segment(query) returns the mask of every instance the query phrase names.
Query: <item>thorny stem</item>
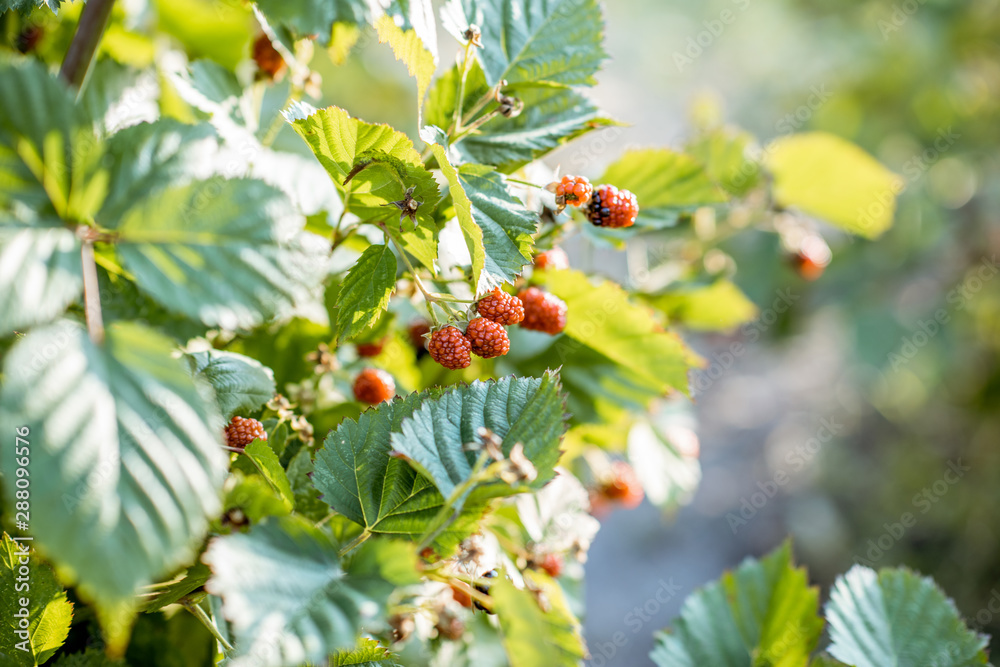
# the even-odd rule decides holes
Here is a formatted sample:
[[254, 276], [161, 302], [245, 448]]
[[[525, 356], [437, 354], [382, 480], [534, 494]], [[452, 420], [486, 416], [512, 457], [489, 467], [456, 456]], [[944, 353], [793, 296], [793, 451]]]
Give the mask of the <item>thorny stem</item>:
[[213, 621], [199, 605], [184, 601], [183, 606], [202, 623], [220, 644], [228, 655], [234, 651], [234, 647], [224, 638]]
[[64, 58], [60, 72], [61, 76], [71, 85], [77, 88], [81, 88], [86, 76], [110, 17], [113, 6], [115, 0], [90, 0], [84, 7], [81, 13], [77, 30]]
[[383, 223], [379, 223], [387, 239], [391, 241], [402, 258], [413, 279], [414, 284], [423, 296], [427, 304], [427, 309], [432, 319], [435, 326], [439, 326], [440, 322], [433, 308], [433, 304], [438, 304], [451, 317], [457, 318], [458, 314], [448, 305], [447, 301], [456, 299], [443, 299], [441, 295], [428, 291], [424, 285], [415, 268], [403, 249], [398, 245], [393, 237]]

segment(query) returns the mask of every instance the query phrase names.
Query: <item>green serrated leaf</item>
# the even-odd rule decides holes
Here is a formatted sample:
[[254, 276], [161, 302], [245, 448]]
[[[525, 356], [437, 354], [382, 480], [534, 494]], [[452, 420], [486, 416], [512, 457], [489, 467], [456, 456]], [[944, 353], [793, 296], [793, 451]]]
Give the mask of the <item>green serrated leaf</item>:
[[896, 197], [905, 187], [904, 181], [856, 145], [829, 133], [814, 132], [787, 136], [776, 140], [764, 150], [764, 164], [774, 177], [773, 192], [776, 202], [783, 206], [797, 208], [808, 214], [821, 218], [850, 232], [868, 238], [877, 238], [892, 225], [896, 204]]
[[472, 260], [472, 279], [476, 286], [477, 294], [484, 294], [506, 283], [512, 283], [530, 261], [533, 244], [532, 234], [537, 230], [537, 217], [508, 192], [505, 178], [490, 167], [482, 165], [464, 165], [456, 170], [448, 160], [445, 146], [432, 142], [430, 146], [450, 186], [450, 192], [455, 205], [456, 214]]
[[604, 26], [600, 5], [596, 0], [450, 0], [442, 10], [442, 24], [460, 43], [466, 43], [463, 34], [470, 24], [476, 24], [481, 29], [483, 48], [475, 50], [491, 86], [495, 86], [502, 80], [507, 80], [510, 89], [535, 85], [594, 85], [594, 76], [606, 57], [602, 46]]
[[[539, 378], [510, 377], [488, 382], [477, 381], [468, 386], [444, 393], [441, 397], [424, 402], [392, 435], [392, 446], [418, 463], [430, 476], [445, 497], [450, 497], [459, 485], [471, 478], [478, 452], [466, 450], [465, 444], [479, 441], [478, 431], [486, 427], [501, 438], [503, 451], [506, 456], [517, 442], [523, 445], [525, 455], [535, 466], [539, 477], [530, 486], [538, 488], [553, 477], [555, 465], [559, 458], [559, 441], [565, 430], [562, 400], [558, 377], [550, 372]], [[517, 490], [502, 484], [491, 485], [488, 492], [498, 495], [507, 495]]]
[[[209, 388], [194, 380], [183, 363], [172, 356], [174, 345], [158, 333], [133, 323], [116, 323], [107, 328], [105, 343], [96, 346], [79, 325], [64, 321], [27, 335], [7, 355], [0, 401], [0, 424], [8, 433], [21, 426], [30, 429], [32, 480], [31, 530], [39, 545], [86, 596], [97, 601], [99, 610], [118, 613], [137, 588], [190, 561], [208, 529], [209, 519], [220, 510], [220, 493], [228, 462], [221, 448], [222, 420], [209, 397]], [[13, 499], [14, 486], [8, 485], [8, 496]]]
[[254, 462], [258, 471], [279, 495], [285, 504], [289, 512], [294, 508], [294, 496], [287, 476], [274, 450], [264, 440], [256, 439], [244, 448], [244, 455]]
[[397, 59], [405, 64], [410, 75], [416, 79], [417, 85], [418, 125], [422, 112], [423, 102], [436, 68], [436, 58], [416, 31], [412, 30], [405, 31], [397, 25], [392, 16], [385, 14], [375, 23], [380, 43], [388, 43], [392, 49]]
[[[373, 533], [392, 535], [415, 540], [422, 536], [446, 501], [431, 480], [419, 474], [404, 460], [390, 456], [392, 433], [400, 430], [403, 420], [411, 416], [422, 403], [441, 395], [441, 390], [436, 389], [383, 403], [362, 413], [356, 420], [346, 419], [327, 436], [323, 447], [315, 455], [313, 481], [324, 502], [339, 513]], [[436, 540], [435, 547], [440, 554], [445, 555], [474, 530], [476, 523], [485, 509], [484, 501], [473, 494], [463, 507], [462, 514]]]
[[630, 190], [637, 198], [640, 208], [640, 220], [636, 223], [642, 226], [644, 217], [651, 226], [657, 226], [658, 220], [672, 223], [678, 210], [721, 203], [727, 200], [725, 192], [713, 181], [700, 163], [693, 157], [666, 149], [640, 149], [627, 151], [620, 159], [608, 167], [599, 181], [614, 184], [617, 188]]
[[[517, 94], [524, 104], [524, 111], [519, 115], [509, 119], [499, 115], [454, 145], [454, 151], [466, 162], [494, 165], [502, 172], [509, 173], [529, 162], [542, 157], [556, 148], [591, 131], [615, 123], [605, 117], [591, 101], [575, 90], [560, 88], [520, 89]], [[454, 115], [460, 71], [456, 65], [439, 78], [431, 89], [427, 109], [427, 124], [449, 128]], [[474, 62], [467, 76], [464, 108], [468, 110], [489, 90], [481, 67]]]
[[0, 657], [6, 665], [31, 667], [45, 663], [67, 639], [73, 613], [73, 604], [68, 601], [65, 592], [51, 569], [41, 561], [40, 555], [31, 549], [31, 541], [16, 541], [4, 532], [0, 541], [0, 611], [3, 615], [3, 632], [0, 638]]
[[304, 516], [314, 521], [320, 521], [329, 514], [329, 507], [320, 499], [320, 495], [313, 483], [311, 478], [314, 468], [310, 452], [307, 448], [303, 447], [290, 461], [287, 470], [288, 479], [293, 491], [295, 502], [295, 511]]
[[256, 526], [247, 533], [213, 539], [202, 559], [212, 568], [212, 577], [206, 585], [208, 591], [223, 598], [222, 610], [235, 635], [236, 661], [292, 666], [309, 662], [322, 664], [331, 653], [353, 647], [361, 626], [372, 619], [379, 605], [370, 599], [367, 589], [372, 583], [365, 578], [355, 579], [342, 570], [338, 554], [338, 545], [325, 533], [302, 520], [287, 517], [282, 519], [270, 519]]
[[274, 396], [276, 389], [272, 370], [252, 358], [233, 352], [210, 349], [186, 354], [193, 373], [199, 376], [212, 386], [222, 415], [227, 420], [237, 413], [245, 414], [256, 410]]
[[966, 626], [954, 604], [933, 581], [904, 568], [886, 568], [877, 573], [868, 567], [856, 566], [835, 582], [826, 609], [831, 643], [826, 651], [835, 658], [856, 667], [882, 667], [889, 664], [898, 667], [962, 667], [987, 664], [986, 649], [988, 638], [971, 630]]
[[35, 220], [31, 226], [21, 226], [8, 218], [0, 211], [0, 280], [0, 336], [9, 336], [16, 330], [51, 321], [61, 315], [82, 293], [82, 276], [80, 242], [73, 232], [56, 219]]
[[748, 156], [748, 149], [754, 141], [753, 137], [745, 132], [722, 129], [717, 129], [697, 137], [685, 147], [685, 152], [699, 161], [713, 181], [735, 196], [742, 196], [754, 188], [760, 181], [760, 164]]
[[239, 508], [253, 525], [269, 516], [284, 516], [290, 514], [290, 508], [287, 502], [273, 486], [253, 469], [253, 465], [245, 459], [237, 458], [232, 467], [235, 480], [231, 487], [227, 485], [227, 491], [225, 499], [225, 506], [227, 510]]
[[208, 125], [186, 125], [171, 119], [162, 119], [152, 123], [143, 123], [129, 127], [113, 135], [108, 141], [109, 194], [97, 216], [103, 225], [112, 227], [139, 201], [172, 186], [183, 185], [191, 181], [197, 168], [197, 156], [216, 143], [213, 129]]
[[358, 647], [352, 650], [339, 652], [330, 657], [330, 667], [402, 667], [389, 650], [383, 647], [375, 640], [367, 638], [361, 638]]
[[415, 213], [420, 224], [433, 224], [431, 213], [439, 198], [438, 188], [433, 176], [424, 166], [410, 138], [386, 124], [372, 124], [353, 118], [344, 110], [337, 107], [315, 110], [299, 106], [288, 116], [293, 127], [306, 142], [346, 199], [347, 208], [365, 221], [383, 221], [400, 226], [400, 210], [389, 203], [404, 199], [407, 189], [415, 188], [411, 196], [422, 204]]
[[685, 601], [680, 616], [669, 631], [659, 634], [651, 658], [659, 667], [700, 667], [705, 664], [720, 667], [806, 667], [823, 629], [823, 621], [818, 615], [818, 589], [809, 587], [805, 570], [793, 567], [790, 543], [786, 544], [760, 561], [748, 557], [736, 570], [696, 592]]
[[566, 302], [568, 309], [567, 325], [564, 331], [565, 335], [593, 348], [638, 376], [659, 386], [661, 393], [673, 389], [687, 393], [691, 355], [680, 338], [675, 334], [663, 331], [647, 310], [630, 303], [627, 293], [617, 285], [609, 281], [593, 284], [585, 274], [574, 270], [536, 272], [533, 279]]
[[337, 302], [337, 335], [341, 338], [352, 338], [372, 324], [387, 307], [396, 284], [397, 260], [390, 247], [386, 243], [368, 247], [348, 273], [341, 285]]
[[576, 667], [587, 655], [579, 622], [570, 610], [562, 590], [558, 584], [550, 578], [537, 572], [525, 571], [524, 576], [527, 584], [538, 591], [537, 597], [529, 591], [515, 588], [510, 582], [503, 578], [491, 585], [490, 592], [503, 634], [504, 644], [511, 667]]
[[167, 308], [201, 320], [206, 325], [234, 329], [250, 329], [273, 317], [288, 314], [294, 306], [312, 301], [321, 280], [325, 277], [329, 245], [321, 238], [300, 233], [303, 219], [296, 215], [282, 192], [260, 181], [245, 179], [215, 179], [169, 189], [138, 202], [115, 227], [118, 253], [124, 267], [132, 274], [137, 285]]

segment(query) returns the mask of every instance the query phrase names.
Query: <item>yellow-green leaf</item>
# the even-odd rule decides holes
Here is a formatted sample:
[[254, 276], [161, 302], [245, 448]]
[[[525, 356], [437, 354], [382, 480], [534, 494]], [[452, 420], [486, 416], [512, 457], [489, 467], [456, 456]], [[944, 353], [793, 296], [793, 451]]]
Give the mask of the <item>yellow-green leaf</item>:
[[415, 30], [402, 30], [388, 14], [384, 14], [378, 21], [376, 25], [380, 43], [389, 43], [397, 60], [404, 63], [410, 75], [416, 79], [417, 83], [418, 105], [418, 126], [422, 112], [423, 101], [436, 69], [435, 59]]
[[806, 213], [823, 219], [848, 231], [869, 238], [877, 238], [891, 226], [896, 206], [896, 197], [904, 188], [903, 180], [857, 146], [832, 134], [816, 132], [783, 137], [773, 142], [765, 152], [764, 164], [774, 176], [773, 191], [776, 202], [783, 206], [797, 208]]
[[569, 608], [562, 590], [558, 584], [546, 575], [529, 571], [524, 574], [527, 583], [539, 592], [537, 596], [528, 590], [517, 589], [503, 578], [491, 587], [491, 594], [503, 633], [504, 644], [511, 667], [576, 667], [587, 656], [582, 638], [579, 623]]
[[737, 286], [727, 280], [720, 280], [710, 285], [702, 285], [668, 292], [650, 299], [652, 305], [663, 311], [671, 321], [696, 330], [719, 331], [729, 330], [752, 319], [757, 315], [758, 309]]

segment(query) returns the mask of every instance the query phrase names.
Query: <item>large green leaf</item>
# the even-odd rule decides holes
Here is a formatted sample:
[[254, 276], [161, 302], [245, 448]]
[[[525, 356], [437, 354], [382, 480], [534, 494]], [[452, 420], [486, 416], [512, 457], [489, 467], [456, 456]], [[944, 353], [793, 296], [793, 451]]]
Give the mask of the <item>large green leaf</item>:
[[275, 395], [275, 386], [273, 371], [252, 358], [232, 352], [210, 349], [186, 354], [193, 372], [208, 382], [214, 390], [218, 404], [224, 418], [229, 419], [235, 414], [245, 414], [256, 410]]
[[598, 0], [451, 0], [442, 10], [442, 20], [445, 28], [461, 42], [465, 42], [463, 34], [470, 24], [476, 24], [482, 33], [483, 48], [475, 50], [490, 86], [495, 86], [502, 80], [506, 80], [511, 88], [533, 85], [593, 85], [595, 74], [606, 57], [602, 46], [604, 25]]
[[764, 164], [773, 175], [773, 192], [776, 202], [783, 206], [797, 208], [808, 214], [821, 218], [850, 232], [869, 238], [877, 238], [892, 225], [896, 204], [896, 197], [905, 187], [903, 180], [857, 146], [832, 134], [815, 132], [783, 137], [770, 144], [764, 152]]
[[[537, 88], [519, 90], [516, 95], [524, 102], [525, 108], [521, 114], [512, 118], [497, 116], [454, 145], [454, 149], [463, 161], [497, 166], [500, 171], [507, 173], [594, 129], [612, 124], [590, 100], [575, 90], [560, 88]], [[460, 71], [456, 65], [436, 81], [431, 90], [427, 111], [427, 124], [442, 127], [450, 127], [454, 115]], [[482, 68], [476, 63], [471, 66], [468, 74], [464, 107], [467, 111], [488, 89]]]
[[[30, 334], [13, 348], [6, 359], [0, 405], [0, 424], [7, 433], [24, 426], [30, 431], [32, 484], [31, 528], [38, 545], [69, 578], [79, 582], [81, 591], [104, 606], [126, 602], [137, 588], [191, 560], [208, 528], [209, 518], [220, 510], [220, 492], [228, 461], [221, 448], [222, 421], [207, 388], [194, 380], [183, 362], [172, 357], [173, 343], [155, 332], [133, 323], [109, 326], [104, 344], [94, 345], [80, 326], [65, 321]], [[13, 485], [8, 485], [8, 495], [13, 503]]]
[[213, 129], [208, 125], [186, 125], [171, 119], [162, 119], [152, 123], [142, 123], [122, 130], [109, 138], [107, 149], [110, 180], [109, 193], [96, 217], [102, 225], [112, 227], [139, 201], [172, 186], [185, 184], [191, 180], [205, 151], [214, 147], [215, 141]]
[[389, 202], [403, 200], [407, 190], [414, 187], [413, 198], [422, 203], [416, 217], [424, 224], [432, 224], [431, 213], [439, 198], [438, 187], [432, 175], [424, 166], [410, 138], [386, 124], [371, 124], [351, 117], [345, 110], [335, 107], [318, 110], [299, 104], [286, 114], [295, 130], [302, 136], [341, 192], [345, 194], [347, 208], [365, 221], [400, 221], [400, 211]]
[[140, 288], [168, 308], [201, 320], [204, 324], [232, 329], [251, 328], [272, 317], [289, 313], [294, 306], [310, 301], [325, 275], [328, 244], [318, 237], [300, 233], [303, 222], [280, 191], [260, 181], [245, 179], [212, 179], [162, 191], [132, 207], [115, 227], [117, 249], [122, 262]]
[[[441, 397], [424, 402], [410, 417], [402, 422], [400, 430], [392, 434], [392, 445], [395, 450], [404, 453], [425, 469], [445, 497], [450, 497], [457, 487], [471, 477], [478, 452], [468, 450], [466, 444], [479, 441], [479, 430], [486, 427], [501, 438], [503, 451], [506, 456], [515, 444], [522, 443], [524, 453], [537, 469], [538, 477], [531, 485], [538, 488], [552, 478], [560, 454], [559, 442], [565, 430], [562, 398], [558, 378], [553, 372], [547, 372], [540, 378], [507, 377], [498, 381], [474, 382], [469, 386], [446, 392]], [[490, 490], [497, 495], [506, 495], [510, 490], [499, 484]]]
[[0, 336], [10, 335], [13, 331], [55, 319], [82, 294], [80, 242], [72, 231], [55, 218], [34, 221], [31, 226], [16, 224], [0, 210]]
[[655, 384], [663, 393], [672, 388], [685, 392], [689, 391], [687, 373], [691, 363], [691, 354], [677, 335], [663, 331], [647, 310], [629, 302], [627, 293], [617, 285], [609, 281], [593, 284], [585, 274], [574, 270], [537, 272], [533, 279], [565, 301], [568, 307], [567, 325], [564, 331], [565, 335], [593, 348], [637, 375]]
[[[52, 570], [40, 560], [40, 556], [30, 548], [32, 541], [16, 541], [4, 532], [0, 544], [0, 611], [3, 615], [3, 632], [0, 638], [0, 657], [4, 664], [12, 667], [41, 665], [66, 641], [73, 613], [73, 604], [68, 601]], [[23, 618], [24, 628], [20, 625]]]
[[59, 218], [75, 222], [88, 222], [106, 195], [107, 175], [102, 168], [103, 143], [93, 130], [93, 121], [84, 107], [76, 104], [75, 93], [38, 60], [20, 60], [0, 68], [0, 206], [0, 220], [16, 199], [36, 212], [43, 208], [52, 209]]
[[369, 597], [370, 577], [353, 578], [341, 568], [337, 545], [330, 536], [303, 520], [287, 517], [282, 519], [270, 519], [252, 528], [250, 532], [213, 539], [203, 557], [213, 573], [205, 589], [223, 599], [222, 609], [233, 630], [237, 655], [232, 664], [265, 667], [295, 666], [305, 663], [324, 664], [330, 653], [354, 646], [361, 626], [372, 619], [379, 606]]
[[685, 209], [724, 202], [726, 198], [724, 191], [713, 181], [700, 163], [690, 156], [667, 149], [638, 149], [628, 151], [617, 161], [609, 166], [600, 180], [620, 188], [629, 190], [636, 195], [640, 209], [640, 216], [655, 226], [656, 221], [672, 221], [678, 209]]
[[[530, 261], [533, 243], [532, 236], [537, 227], [537, 217], [508, 192], [505, 178], [490, 167], [482, 165], [464, 165], [456, 170], [449, 162], [445, 147], [439, 143], [429, 144], [448, 182], [457, 217], [470, 254], [472, 265], [472, 279], [476, 286], [477, 294], [484, 294], [505, 283], [512, 283]], [[433, 133], [424, 133], [429, 140]]]
[[417, 80], [417, 97], [418, 121], [422, 111], [423, 101], [436, 69], [436, 58], [426, 42], [421, 38], [415, 30], [404, 30], [398, 26], [392, 16], [385, 14], [375, 23], [380, 43], [388, 43], [395, 54], [396, 59], [404, 63], [409, 74]]
[[[818, 615], [818, 590], [809, 587], [804, 569], [796, 569], [792, 563], [790, 543], [786, 544], [760, 561], [748, 558], [739, 568], [696, 592], [686, 600], [670, 631], [659, 634], [651, 658], [660, 667], [805, 667], [822, 631], [823, 621]], [[892, 663], [879, 663], [883, 667]]]
[[276, 492], [283, 502], [287, 511], [291, 511], [295, 504], [294, 494], [285, 471], [282, 467], [279, 458], [272, 448], [264, 440], [256, 439], [244, 448], [244, 455], [250, 460], [270, 486]]
[[569, 608], [565, 597], [558, 583], [543, 574], [528, 571], [524, 574], [527, 583], [539, 591], [538, 596], [527, 590], [518, 589], [505, 579], [501, 579], [490, 587], [490, 592], [503, 634], [504, 644], [511, 667], [577, 667], [586, 656], [586, 650], [581, 634], [580, 624]]
[[827, 651], [835, 658], [856, 667], [924, 667], [931, 664], [937, 667], [962, 667], [987, 664], [986, 647], [989, 639], [967, 628], [954, 604], [932, 580], [903, 568], [883, 569], [879, 573], [862, 566], [856, 566], [836, 581], [826, 608], [831, 644]]
[[[424, 534], [433, 519], [444, 505], [445, 499], [429, 479], [421, 475], [406, 461], [392, 456], [391, 434], [400, 430], [403, 420], [411, 416], [422, 403], [440, 395], [439, 389], [388, 401], [361, 414], [356, 420], [346, 419], [328, 435], [322, 448], [317, 452], [314, 464], [313, 482], [329, 506], [372, 533], [393, 535], [415, 539]], [[444, 555], [475, 529], [476, 522], [485, 509], [482, 500], [473, 496], [464, 505], [461, 516], [437, 538], [436, 549]]]
[[337, 333], [340, 338], [352, 338], [374, 322], [387, 307], [396, 283], [397, 260], [388, 244], [370, 245], [350, 270], [341, 285], [337, 301]]

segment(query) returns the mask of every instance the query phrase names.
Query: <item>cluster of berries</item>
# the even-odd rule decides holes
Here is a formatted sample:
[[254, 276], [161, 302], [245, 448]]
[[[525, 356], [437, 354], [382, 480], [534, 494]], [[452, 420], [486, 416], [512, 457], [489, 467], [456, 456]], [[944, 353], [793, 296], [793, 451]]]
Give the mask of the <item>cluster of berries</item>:
[[464, 333], [455, 325], [448, 325], [432, 333], [427, 348], [432, 358], [446, 368], [456, 370], [469, 367], [472, 354], [488, 359], [508, 354], [510, 343], [505, 327], [517, 324], [528, 329], [542, 331], [551, 335], [557, 334], [565, 328], [567, 307], [562, 300], [535, 287], [522, 290], [517, 296], [510, 295], [498, 288], [476, 303], [476, 311], [479, 316], [469, 322]]
[[585, 177], [566, 175], [554, 187], [557, 205], [563, 207], [568, 205], [580, 207], [592, 224], [603, 227], [616, 228], [628, 227], [634, 225], [639, 209], [636, 196], [628, 190], [620, 190], [612, 185], [600, 185], [595, 190]]

